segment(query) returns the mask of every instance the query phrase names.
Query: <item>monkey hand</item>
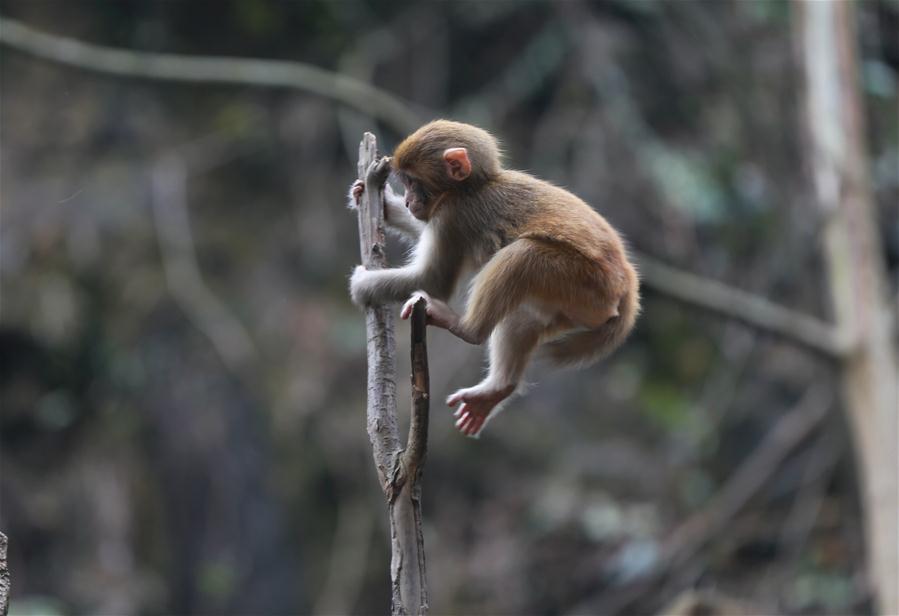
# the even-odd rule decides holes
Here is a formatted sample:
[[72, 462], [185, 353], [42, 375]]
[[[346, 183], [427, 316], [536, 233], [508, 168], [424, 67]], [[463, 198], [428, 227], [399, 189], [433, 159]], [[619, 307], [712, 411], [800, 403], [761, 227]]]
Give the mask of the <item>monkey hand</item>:
[[459, 317], [445, 302], [432, 298], [428, 294], [423, 291], [416, 291], [404, 305], [401, 310], [400, 317], [405, 320], [409, 318], [415, 305], [421, 298], [427, 303], [425, 307], [428, 324], [452, 331], [458, 326]]
[[359, 306], [364, 306], [372, 303], [374, 292], [374, 288], [372, 284], [372, 272], [369, 272], [364, 266], [360, 265], [354, 269], [350, 279], [350, 293], [352, 301]]
[[[357, 209], [360, 200], [365, 189], [365, 185], [364, 181], [356, 179], [350, 187], [348, 197], [348, 208], [352, 210]], [[396, 193], [390, 184], [385, 183], [384, 187], [385, 199], [401, 199]]]
[[383, 156], [378, 160], [371, 163], [366, 173], [366, 183], [371, 185], [380, 187], [385, 184], [389, 174], [391, 165], [391, 158], [387, 156]]
[[[386, 181], [389, 174], [390, 166], [390, 158], [385, 156], [379, 160], [372, 163], [367, 173], [367, 178], [379, 187], [383, 189], [385, 198], [385, 204], [384, 214], [386, 220], [389, 208], [386, 207], [388, 202], [395, 201], [402, 205], [403, 199], [397, 195], [390, 184]], [[351, 184], [348, 195], [348, 209], [354, 210], [358, 208], [359, 202], [365, 190], [366, 185], [366, 181], [358, 179]]]
[[365, 185], [363, 181], [357, 179], [350, 187], [348, 195], [348, 201], [347, 205], [348, 209], [354, 210], [358, 208], [359, 202], [364, 191]]

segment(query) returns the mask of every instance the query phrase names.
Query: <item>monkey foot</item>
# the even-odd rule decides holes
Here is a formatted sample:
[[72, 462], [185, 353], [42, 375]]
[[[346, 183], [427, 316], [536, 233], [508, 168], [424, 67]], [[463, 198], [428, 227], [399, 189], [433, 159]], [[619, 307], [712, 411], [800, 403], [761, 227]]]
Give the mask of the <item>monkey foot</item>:
[[400, 315], [401, 319], [407, 319], [411, 316], [414, 306], [420, 299], [424, 299], [426, 303], [427, 324], [452, 331], [454, 327], [458, 322], [458, 317], [448, 305], [443, 301], [432, 298], [423, 291], [416, 291], [404, 305], [401, 310]]
[[489, 418], [494, 412], [498, 404], [510, 396], [515, 389], [514, 385], [498, 388], [492, 387], [486, 388], [481, 385], [460, 390], [449, 396], [447, 400], [448, 406], [453, 407], [462, 402], [461, 406], [455, 412], [453, 416], [457, 418], [456, 426], [464, 435], [471, 437], [477, 437]]
[[416, 291], [405, 303], [401, 309], [400, 314], [401, 319], [408, 319], [411, 315], [415, 304], [421, 299], [425, 299], [426, 304], [430, 304], [432, 301], [429, 295], [423, 291]]

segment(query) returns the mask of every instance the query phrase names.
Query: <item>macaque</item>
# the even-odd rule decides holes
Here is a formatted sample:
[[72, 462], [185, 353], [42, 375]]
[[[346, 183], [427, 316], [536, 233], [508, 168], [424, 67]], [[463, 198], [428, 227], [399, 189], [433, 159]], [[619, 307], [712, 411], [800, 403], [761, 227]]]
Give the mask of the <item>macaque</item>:
[[[606, 356], [628, 336], [639, 311], [639, 280], [618, 234], [603, 217], [572, 193], [522, 172], [502, 168], [497, 140], [485, 130], [466, 124], [438, 119], [420, 128], [400, 143], [391, 157], [375, 162], [386, 181], [387, 164], [405, 187], [405, 196], [398, 196], [387, 183], [384, 192], [387, 226], [416, 242], [407, 266], [370, 271], [359, 265], [351, 275], [350, 294], [357, 305], [405, 301], [400, 317], [408, 318], [417, 299], [425, 298], [429, 324], [445, 329], [468, 343], [479, 345], [489, 339], [489, 368], [482, 382], [449, 395], [447, 405], [455, 408], [456, 426], [466, 436], [476, 436], [519, 387], [525, 368], [537, 349], [559, 365], [584, 365]], [[465, 271], [475, 271], [464, 315], [459, 315], [446, 303]], [[355, 207], [365, 188], [359, 180], [350, 187], [350, 206]]]

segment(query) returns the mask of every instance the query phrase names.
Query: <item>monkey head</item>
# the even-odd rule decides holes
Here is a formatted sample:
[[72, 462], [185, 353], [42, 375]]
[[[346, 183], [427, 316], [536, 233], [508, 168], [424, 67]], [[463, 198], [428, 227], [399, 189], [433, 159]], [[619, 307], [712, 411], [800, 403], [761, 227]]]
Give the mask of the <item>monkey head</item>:
[[500, 172], [500, 151], [495, 138], [487, 132], [472, 125], [444, 120], [437, 120], [423, 126], [400, 143], [395, 150], [392, 159], [392, 165], [396, 175], [403, 183], [406, 191], [406, 206], [417, 219], [427, 221], [432, 217], [445, 196], [454, 192], [475, 190], [479, 186], [493, 178]]

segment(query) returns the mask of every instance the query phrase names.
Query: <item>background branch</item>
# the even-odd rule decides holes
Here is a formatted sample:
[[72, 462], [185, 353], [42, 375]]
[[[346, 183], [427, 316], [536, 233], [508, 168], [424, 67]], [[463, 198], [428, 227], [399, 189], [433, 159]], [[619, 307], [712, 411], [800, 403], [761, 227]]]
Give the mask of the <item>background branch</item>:
[[644, 255], [637, 255], [641, 280], [645, 287], [670, 298], [740, 322], [756, 329], [770, 333], [828, 357], [839, 358], [847, 354], [850, 344], [846, 339], [840, 336], [833, 326], [816, 318], [773, 303], [761, 296], [738, 289], [717, 281], [677, 269]]
[[0, 44], [51, 61], [78, 68], [121, 77], [190, 82], [291, 88], [333, 99], [345, 105], [363, 109], [370, 115], [382, 121], [400, 134], [405, 134], [417, 128], [418, 122], [409, 111], [409, 106], [398, 98], [365, 82], [307, 64], [291, 61], [263, 60], [229, 57], [195, 56], [136, 51], [100, 46], [46, 33], [29, 27], [15, 20], [4, 18], [0, 21]]
[[591, 613], [612, 614], [629, 612], [634, 604], [652, 592], [652, 598], [659, 598], [663, 580], [669, 575], [685, 569], [689, 559], [724, 532], [728, 523], [732, 522], [750, 501], [774, 476], [793, 451], [821, 425], [832, 405], [833, 393], [827, 385], [814, 385], [807, 391], [793, 409], [780, 418], [758, 446], [731, 475], [728, 481], [707, 505], [687, 518], [667, 535], [657, 565], [640, 578], [614, 592], [604, 592], [601, 596], [578, 605], [571, 613]]

